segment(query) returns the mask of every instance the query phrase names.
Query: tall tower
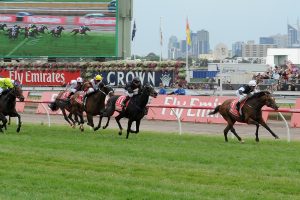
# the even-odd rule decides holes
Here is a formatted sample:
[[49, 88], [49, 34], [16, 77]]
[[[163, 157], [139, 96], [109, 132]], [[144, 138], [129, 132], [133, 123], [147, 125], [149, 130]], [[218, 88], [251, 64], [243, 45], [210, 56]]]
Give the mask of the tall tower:
[[197, 32], [198, 48], [199, 54], [208, 54], [209, 52], [210, 47], [209, 42], [209, 32], [203, 29]]
[[288, 47], [299, 47], [298, 34], [298, 30], [294, 27], [292, 25], [288, 24], [287, 26], [288, 36]]

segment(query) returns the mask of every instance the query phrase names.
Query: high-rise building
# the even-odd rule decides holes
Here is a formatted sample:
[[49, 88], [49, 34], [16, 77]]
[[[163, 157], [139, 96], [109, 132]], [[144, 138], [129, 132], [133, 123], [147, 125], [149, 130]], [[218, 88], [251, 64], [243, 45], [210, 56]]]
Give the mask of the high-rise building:
[[232, 57], [242, 57], [242, 45], [245, 43], [241, 41], [237, 41], [239, 42], [235, 42], [232, 46]]
[[209, 38], [209, 32], [205, 30], [201, 29], [203, 30], [198, 31], [197, 33], [198, 45], [197, 43], [199, 52], [198, 56], [200, 54], [208, 54], [210, 49]]
[[288, 47], [300, 47], [299, 42], [299, 40], [298, 29], [289, 24], [287, 25], [288, 37]]
[[286, 35], [276, 34], [278, 35], [270, 36], [273, 38], [275, 46], [276, 44], [278, 48], [287, 48], [288, 46], [288, 35], [284, 34]]
[[260, 37], [259, 40], [259, 44], [274, 44], [274, 38], [272, 37]]
[[178, 55], [180, 51], [179, 46], [180, 46], [178, 40], [176, 36], [172, 36], [169, 38], [168, 49], [168, 59], [174, 59], [178, 58]]
[[250, 43], [249, 43], [242, 45], [242, 57], [247, 58], [259, 58], [266, 57], [267, 55], [267, 49], [270, 48], [274, 48], [278, 47], [276, 45], [268, 44], [253, 44], [252, 42]]

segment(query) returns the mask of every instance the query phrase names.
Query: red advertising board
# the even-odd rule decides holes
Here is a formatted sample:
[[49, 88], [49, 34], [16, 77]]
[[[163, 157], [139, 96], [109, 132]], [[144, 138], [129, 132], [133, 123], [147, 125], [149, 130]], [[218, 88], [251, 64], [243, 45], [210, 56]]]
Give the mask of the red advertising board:
[[[176, 116], [170, 108], [157, 108], [151, 107], [151, 105], [172, 106], [178, 106], [179, 108], [172, 108], [179, 117], [180, 115], [180, 120], [186, 122], [214, 123], [226, 123], [222, 116], [220, 114], [212, 115], [207, 115], [213, 109], [192, 109], [180, 108], [186, 106], [191, 107], [204, 106], [211, 106], [215, 107], [223, 103], [227, 99], [229, 99], [233, 97], [203, 96], [188, 96], [166, 95], [161, 95], [156, 98], [152, 99], [147, 117], [148, 119], [161, 120], [177, 120]], [[264, 120], [267, 120], [268, 112], [263, 112], [263, 116]]]
[[116, 18], [114, 17], [99, 17], [93, 18], [79, 17], [75, 17], [74, 20], [74, 24], [79, 25], [97, 26], [116, 26]]
[[16, 20], [16, 16], [14, 15], [8, 15], [0, 14], [0, 22], [7, 22], [5, 23], [10, 22], [15, 22]]
[[4, 77], [8, 77], [14, 80], [16, 80], [20, 81], [22, 85], [29, 86], [61, 86], [80, 76], [80, 70], [73, 71], [59, 70], [56, 71], [52, 70], [47, 71], [33, 70], [1, 70], [0, 72], [0, 76]]
[[[300, 113], [293, 113], [291, 119], [291, 127], [300, 127]], [[296, 107], [296, 109], [300, 109], [300, 99], [299, 97], [296, 101], [295, 109]]]
[[66, 24], [67, 17], [53, 16], [25, 16], [23, 20], [23, 22], [27, 23], [38, 24], [51, 24], [55, 25]]
[[[16, 104], [16, 111], [19, 112], [24, 112], [25, 104], [25, 102], [19, 102], [19, 100]], [[23, 91], [23, 95], [25, 99], [24, 100], [26, 101], [28, 97], [29, 93], [29, 91]]]

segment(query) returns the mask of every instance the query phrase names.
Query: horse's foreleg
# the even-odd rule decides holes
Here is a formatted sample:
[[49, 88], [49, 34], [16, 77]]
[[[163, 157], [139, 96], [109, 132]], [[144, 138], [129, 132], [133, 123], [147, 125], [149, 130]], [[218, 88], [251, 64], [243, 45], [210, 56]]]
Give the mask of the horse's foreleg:
[[66, 113], [65, 109], [61, 109], [62, 112], [65, 120], [68, 122], [71, 127], [73, 127], [73, 125], [70, 121]]
[[233, 127], [230, 129], [231, 131], [241, 143], [245, 143], [244, 142], [241, 138], [237, 133]]
[[127, 132], [126, 139], [128, 139], [129, 135], [129, 134], [131, 131], [132, 122], [134, 122], [130, 119], [128, 119]]
[[262, 118], [259, 122], [259, 124], [260, 124], [270, 132], [275, 139], [279, 139], [279, 138], [269, 127]]
[[72, 123], [71, 127], [72, 125], [72, 128], [75, 128], [75, 122], [72, 117], [73, 114], [70, 112], [68, 116], [68, 118]]
[[119, 135], [122, 135], [122, 131], [123, 129], [121, 125], [120, 120], [122, 117], [120, 113], [119, 115], [115, 117], [117, 123], [119, 127]]
[[136, 131], [135, 132], [136, 134], [139, 133], [140, 121], [142, 120], [137, 120], [136, 123]]
[[7, 120], [5, 116], [1, 113], [0, 114], [0, 119], [2, 122], [3, 123], [0, 127], [0, 132], [3, 132], [2, 128], [6, 126]]
[[80, 119], [80, 130], [83, 131], [84, 131], [83, 123], [84, 125], [83, 113], [82, 113], [78, 114], [78, 115]]
[[94, 128], [94, 131], [97, 131], [101, 126], [101, 124], [103, 116], [100, 115], [99, 117], [99, 121], [97, 127]]

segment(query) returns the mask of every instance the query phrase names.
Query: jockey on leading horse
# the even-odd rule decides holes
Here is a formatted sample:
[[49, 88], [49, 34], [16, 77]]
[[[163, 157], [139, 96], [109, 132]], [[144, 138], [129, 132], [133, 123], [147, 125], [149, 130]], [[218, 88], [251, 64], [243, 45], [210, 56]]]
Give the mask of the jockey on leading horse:
[[142, 85], [140, 79], [137, 77], [134, 78], [134, 79], [126, 84], [125, 89], [126, 97], [121, 104], [123, 108], [123, 110], [126, 106], [126, 104], [129, 99], [135, 95], [139, 94], [140, 90], [142, 89]]
[[14, 88], [14, 81], [9, 78], [0, 78], [0, 95], [2, 95], [2, 93], [6, 93], [7, 92], [11, 89]]
[[236, 108], [239, 112], [241, 117], [242, 115], [242, 111], [240, 107], [240, 103], [247, 98], [257, 92], [256, 88], [257, 84], [255, 80], [251, 80], [247, 85], [244, 85], [237, 90], [236, 93], [236, 94], [239, 98], [239, 99], [236, 105]]

